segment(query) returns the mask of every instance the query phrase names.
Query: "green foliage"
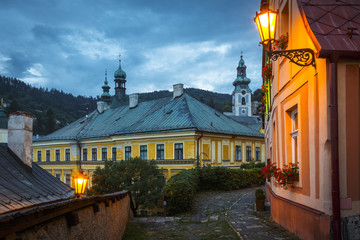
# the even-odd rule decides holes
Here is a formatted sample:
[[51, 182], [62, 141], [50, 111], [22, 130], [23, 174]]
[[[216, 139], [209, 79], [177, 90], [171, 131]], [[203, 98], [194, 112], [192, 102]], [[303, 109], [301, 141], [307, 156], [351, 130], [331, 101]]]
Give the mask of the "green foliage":
[[164, 189], [168, 197], [167, 202], [168, 202], [167, 206], [168, 214], [171, 215], [191, 210], [194, 198], [197, 191], [202, 191], [215, 190], [224, 191], [237, 190], [255, 185], [260, 185], [264, 184], [264, 180], [261, 174], [261, 169], [257, 168], [244, 170], [242, 169], [233, 169], [222, 167], [215, 167], [208, 166], [200, 168], [185, 170], [174, 176], [167, 182]]
[[93, 191], [97, 194], [103, 194], [115, 192], [123, 190], [129, 190], [135, 203], [135, 210], [137, 210], [139, 206], [146, 208], [150, 208], [154, 207], [157, 201], [162, 196], [162, 191], [165, 181], [154, 161], [148, 161], [138, 158], [134, 158], [129, 160], [117, 162], [110, 161], [106, 161], [104, 168], [97, 167], [97, 168], [93, 176]]
[[49, 108], [46, 113], [46, 123], [45, 128], [46, 126], [45, 131], [46, 131], [45, 134], [49, 134], [53, 132], [55, 129], [55, 120], [53, 112], [51, 108]]
[[77, 96], [77, 97], [59, 90], [53, 89], [50, 90], [46, 88], [37, 88], [23, 82], [15, 78], [11, 78], [3, 76], [0, 76], [0, 97], [4, 99], [5, 103], [10, 104], [7, 108], [7, 113], [14, 112], [19, 110], [29, 112], [35, 116], [34, 123], [34, 134], [38, 134], [42, 135], [50, 132], [46, 126], [47, 113], [46, 109], [51, 108], [54, 121], [58, 119], [58, 124], [55, 124], [53, 131], [65, 126], [70, 123], [94, 110], [96, 107], [96, 99], [91, 97]]
[[223, 107], [223, 112], [232, 112], [232, 105], [231, 101], [225, 101]]
[[259, 89], [255, 90], [252, 96], [252, 101], [256, 101], [261, 102], [262, 100], [263, 94], [261, 90], [262, 89]]
[[250, 169], [257, 168], [261, 168], [265, 167], [265, 163], [263, 162], [259, 162], [257, 163], [246, 163], [241, 165], [241, 168], [244, 169]]
[[168, 214], [172, 215], [190, 210], [191, 210], [197, 189], [198, 183], [198, 177], [196, 169], [192, 169], [188, 170], [185, 170], [172, 177], [166, 184], [164, 188], [164, 191], [167, 197], [167, 208]]
[[265, 195], [263, 190], [261, 189], [257, 189], [255, 192], [256, 201], [257, 200], [265, 200]]

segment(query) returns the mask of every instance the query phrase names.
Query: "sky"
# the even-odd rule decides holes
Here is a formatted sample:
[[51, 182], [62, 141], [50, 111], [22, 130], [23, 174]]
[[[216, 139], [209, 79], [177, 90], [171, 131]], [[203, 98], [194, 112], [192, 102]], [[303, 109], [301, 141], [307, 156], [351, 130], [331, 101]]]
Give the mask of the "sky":
[[10, 0], [0, 0], [0, 75], [15, 77], [36, 87], [53, 88], [76, 95], [93, 96], [101, 95], [105, 73], [107, 69], [110, 93], [114, 94], [113, 72], [118, 68], [120, 53], [122, 69], [127, 73], [126, 94], [148, 92], [158, 90], [172, 90], [173, 84], [183, 83], [185, 88], [198, 88], [221, 93], [231, 94], [234, 88], [232, 84], [236, 77], [236, 69], [242, 51], [247, 69], [247, 77], [251, 79], [250, 87], [253, 91], [261, 87], [261, 48], [259, 44], [260, 38], [253, 20], [256, 12], [260, 7], [260, 0], [107, 0], [34, 0], [30, 1]]

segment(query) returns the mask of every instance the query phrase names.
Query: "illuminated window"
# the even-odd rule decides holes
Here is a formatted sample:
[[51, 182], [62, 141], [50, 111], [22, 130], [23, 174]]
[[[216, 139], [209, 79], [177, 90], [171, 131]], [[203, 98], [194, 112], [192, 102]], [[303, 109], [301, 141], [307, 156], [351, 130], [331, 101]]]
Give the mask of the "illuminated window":
[[298, 113], [297, 108], [290, 113], [291, 121], [291, 133], [290, 131], [292, 150], [292, 163], [297, 163], [298, 161]]
[[239, 161], [243, 160], [242, 159], [241, 146], [236, 146], [235, 151], [235, 159]]
[[164, 160], [164, 144], [158, 144], [157, 147], [157, 160]]

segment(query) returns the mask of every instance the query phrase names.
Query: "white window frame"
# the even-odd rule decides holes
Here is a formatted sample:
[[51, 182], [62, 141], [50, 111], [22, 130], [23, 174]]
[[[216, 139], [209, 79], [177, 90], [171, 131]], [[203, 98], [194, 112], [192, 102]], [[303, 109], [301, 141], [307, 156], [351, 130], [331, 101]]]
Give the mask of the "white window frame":
[[299, 146], [298, 127], [300, 126], [296, 126], [295, 122], [297, 117], [297, 123], [299, 119], [298, 115], [298, 111], [297, 108], [294, 110], [290, 113], [291, 123], [291, 133], [290, 131], [292, 150], [292, 158], [291, 160], [294, 165], [297, 162], [299, 162]]

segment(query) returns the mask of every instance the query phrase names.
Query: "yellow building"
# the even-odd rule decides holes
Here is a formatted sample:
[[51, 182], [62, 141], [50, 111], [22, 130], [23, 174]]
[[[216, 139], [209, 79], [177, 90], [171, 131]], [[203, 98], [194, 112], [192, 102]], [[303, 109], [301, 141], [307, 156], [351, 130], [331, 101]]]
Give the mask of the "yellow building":
[[34, 138], [33, 145], [33, 160], [39, 165], [70, 185], [72, 176], [76, 175], [80, 164], [85, 173], [91, 176], [97, 166], [103, 166], [105, 160], [120, 161], [135, 157], [157, 161], [158, 166], [163, 172], [167, 179], [182, 170], [193, 168], [196, 163], [197, 156], [199, 156], [201, 165], [208, 164], [216, 166], [238, 167], [247, 160], [265, 161], [265, 146], [263, 134], [230, 118], [202, 103], [183, 92], [183, 84], [174, 85], [173, 97], [164, 98], [147, 101], [138, 101], [138, 94], [131, 94], [127, 100], [125, 93], [126, 74], [120, 67], [115, 73], [115, 96], [111, 97], [109, 93], [109, 87], [106, 79], [103, 88], [102, 101], [98, 102], [97, 110], [53, 133], [46, 136]]

